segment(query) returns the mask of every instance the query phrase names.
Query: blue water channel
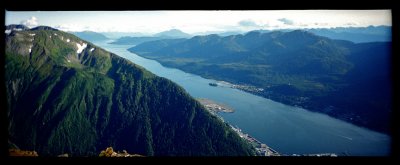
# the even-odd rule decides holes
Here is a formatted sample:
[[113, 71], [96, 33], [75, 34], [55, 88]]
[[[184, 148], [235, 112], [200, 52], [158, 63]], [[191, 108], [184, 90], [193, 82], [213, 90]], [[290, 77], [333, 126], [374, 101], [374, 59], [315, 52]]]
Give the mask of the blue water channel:
[[176, 69], [165, 67], [156, 61], [143, 58], [126, 50], [133, 46], [106, 44], [110, 41], [106, 42], [93, 42], [98, 46], [129, 60], [145, 68], [155, 74], [162, 77], [168, 78], [181, 86], [191, 95], [196, 98], [206, 98], [227, 105], [236, 111], [233, 113], [221, 113], [220, 116], [227, 122], [242, 129], [243, 132], [249, 134], [279, 152], [286, 155], [299, 154], [334, 153], [340, 155], [363, 156], [384, 156], [390, 154], [391, 139], [390, 136], [359, 127], [354, 125], [328, 116], [324, 114], [312, 112], [301, 108], [290, 106], [264, 98], [235, 89], [220, 86], [214, 87], [209, 85], [210, 82], [216, 82], [216, 80], [208, 79]]

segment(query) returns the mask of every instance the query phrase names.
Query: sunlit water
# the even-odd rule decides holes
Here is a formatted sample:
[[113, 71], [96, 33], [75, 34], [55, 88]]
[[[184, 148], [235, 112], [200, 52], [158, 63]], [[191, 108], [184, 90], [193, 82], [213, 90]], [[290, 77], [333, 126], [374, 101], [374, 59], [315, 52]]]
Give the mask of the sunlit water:
[[215, 87], [209, 86], [209, 82], [216, 82], [215, 80], [203, 78], [197, 75], [187, 73], [177, 69], [164, 67], [156, 61], [143, 58], [126, 50], [132, 46], [122, 45], [113, 45], [106, 42], [98, 42], [94, 44], [142, 66], [156, 75], [167, 78], [175, 82], [181, 86], [191, 95], [196, 98], [207, 98], [227, 105], [236, 111], [233, 113], [220, 114], [224, 120], [235, 126], [240, 127], [244, 133], [247, 133], [281, 153], [289, 155], [296, 154], [335, 153], [339, 155], [344, 154], [358, 156], [381, 156], [390, 154], [390, 146], [391, 138], [387, 135], [372, 131], [328, 116], [324, 114], [316, 113], [305, 110], [301, 108], [290, 106], [238, 90], [226, 87]]

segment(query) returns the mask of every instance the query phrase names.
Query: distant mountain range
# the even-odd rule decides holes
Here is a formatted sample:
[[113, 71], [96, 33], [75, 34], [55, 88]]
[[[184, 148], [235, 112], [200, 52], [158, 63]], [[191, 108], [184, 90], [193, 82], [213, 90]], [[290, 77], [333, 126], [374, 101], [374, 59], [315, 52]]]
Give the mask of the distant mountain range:
[[228, 36], [231, 35], [236, 35], [244, 33], [245, 32], [237, 31], [207, 31], [205, 32], [200, 32], [194, 33], [191, 35], [196, 36], [201, 36], [205, 35], [216, 34], [222, 37]]
[[131, 37], [143, 37], [150, 36], [150, 34], [141, 33], [139, 32], [102, 32], [100, 33], [104, 35], [108, 38], [113, 39], [118, 39], [118, 38], [130, 36]]
[[146, 42], [160, 40], [164, 39], [165, 38], [157, 37], [122, 37], [112, 42], [111, 43], [111, 44], [126, 45], [136, 45]]
[[[355, 43], [372, 42], [384, 42], [391, 41], [391, 26], [370, 26], [366, 27], [348, 27], [326, 28], [319, 28], [303, 29], [304, 31], [308, 31], [313, 33], [317, 35], [327, 37], [332, 39], [345, 40], [351, 41]], [[227, 31], [223, 32], [219, 31], [200, 32], [192, 34], [188, 34], [181, 31], [177, 29], [172, 29], [167, 31], [161, 32], [154, 35], [147, 35], [140, 33], [133, 33], [119, 34], [120, 37], [112, 44], [135, 45], [146, 42], [159, 40], [164, 39], [185, 38], [189, 38], [195, 36], [201, 36], [215, 34], [219, 36], [224, 37], [232, 35], [244, 34], [252, 32], [268, 33], [274, 31], [289, 32], [294, 30], [292, 29], [287, 29], [265, 30], [256, 30], [248, 32], [232, 31]]]
[[89, 31], [85, 31], [81, 32], [73, 32], [71, 33], [85, 40], [92, 41], [96, 41], [106, 40], [110, 39], [108, 38], [104, 35], [100, 33]]
[[161, 32], [154, 35], [154, 37], [167, 38], [189, 38], [192, 36], [189, 34], [185, 33], [180, 30], [176, 29], [172, 29], [170, 30]]
[[[95, 156], [104, 148], [111, 147], [118, 151], [126, 150], [128, 152], [148, 156], [246, 156], [255, 154], [254, 148], [229, 127], [230, 126], [211, 114], [181, 87], [169, 80], [157, 76], [137, 65], [71, 34], [48, 27], [40, 26], [32, 29], [16, 30], [22, 27], [10, 26], [5, 29], [12, 29], [5, 35], [5, 79], [7, 102], [6, 108], [8, 121], [9, 145], [22, 150], [36, 151], [40, 156], [55, 156], [67, 153], [71, 156]], [[84, 33], [84, 35], [97, 36], [92, 33]]]
[[136, 45], [145, 42], [154, 41], [164, 39], [184, 38], [188, 38], [192, 36], [188, 34], [176, 29], [172, 29], [170, 30], [158, 33], [152, 36], [140, 37], [132, 37], [128, 36], [122, 37], [111, 43], [111, 44], [128, 45]]
[[392, 109], [390, 66], [391, 48], [391, 42], [376, 42], [356, 44], [352, 42], [343, 40], [335, 40], [302, 30], [296, 30], [287, 32], [277, 31], [263, 33], [256, 31], [249, 32], [244, 35], [234, 35], [223, 37], [217, 35], [197, 36], [187, 39], [174, 39], [154, 41], [142, 43], [128, 50], [146, 58], [154, 59], [167, 66], [181, 69], [187, 72], [194, 73], [205, 77], [232, 82], [238, 84], [250, 85], [265, 89], [261, 91], [248, 91], [258, 95], [291, 105], [300, 106], [310, 110], [325, 113], [337, 118], [378, 131], [388, 133], [390, 116]]
[[379, 41], [381, 42], [392, 41], [392, 36], [391, 27], [389, 26], [370, 26], [368, 27], [341, 27], [337, 28], [321, 29], [308, 29], [308, 31], [312, 32], [318, 35], [328, 37], [334, 39], [338, 39], [351, 41], [356, 43], [369, 42], [374, 42]]
[[[369, 26], [367, 27], [347, 27], [325, 28], [321, 28], [301, 29], [307, 31], [308, 31], [321, 36], [327, 37], [332, 39], [345, 40], [351, 41], [356, 43], [369, 42], [384, 42], [391, 41], [392, 39], [392, 27], [390, 26]], [[279, 31], [286, 32], [293, 31], [293, 29], [278, 29], [272, 31]], [[271, 30], [255, 30], [256, 32], [265, 33], [271, 32]]]

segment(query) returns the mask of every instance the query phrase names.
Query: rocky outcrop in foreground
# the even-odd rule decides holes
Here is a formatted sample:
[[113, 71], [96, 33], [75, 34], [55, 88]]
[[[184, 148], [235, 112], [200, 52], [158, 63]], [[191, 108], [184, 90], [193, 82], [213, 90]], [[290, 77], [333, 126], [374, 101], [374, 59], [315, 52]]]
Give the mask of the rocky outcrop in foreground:
[[[143, 157], [143, 155], [134, 154], [130, 154], [125, 150], [124, 150], [121, 152], [115, 152], [112, 147], [109, 147], [105, 149], [107, 150], [102, 150], [100, 154], [99, 153], [99, 157]], [[9, 149], [9, 156], [22, 156], [37, 157], [39, 156], [36, 151], [28, 151], [17, 149]], [[69, 157], [69, 156], [66, 152], [65, 154], [59, 155], [56, 157]]]

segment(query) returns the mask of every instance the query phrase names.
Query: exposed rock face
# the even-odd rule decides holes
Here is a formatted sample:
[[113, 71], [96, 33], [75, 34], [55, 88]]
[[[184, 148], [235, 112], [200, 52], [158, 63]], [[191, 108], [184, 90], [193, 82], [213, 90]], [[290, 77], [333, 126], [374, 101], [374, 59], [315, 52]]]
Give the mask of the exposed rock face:
[[121, 152], [115, 152], [112, 147], [107, 147], [109, 148], [105, 148], [107, 149], [100, 152], [99, 157], [143, 157], [142, 155], [134, 154], [130, 154], [126, 152], [128, 151], [124, 150]]

